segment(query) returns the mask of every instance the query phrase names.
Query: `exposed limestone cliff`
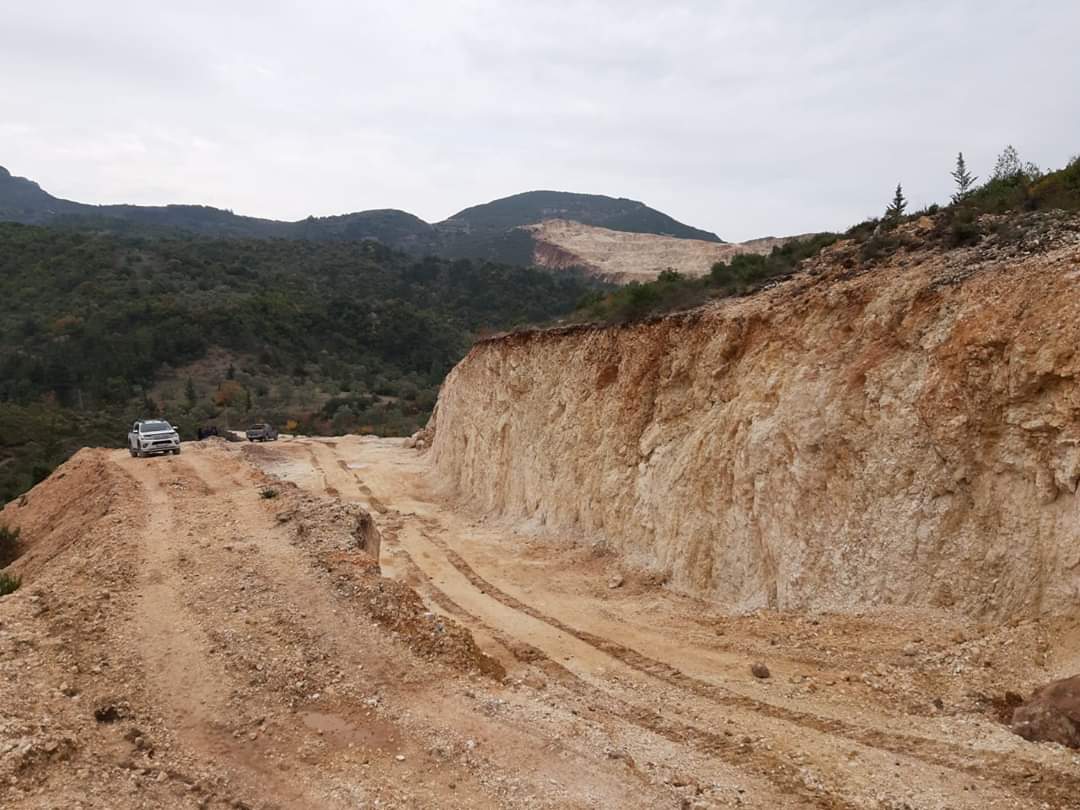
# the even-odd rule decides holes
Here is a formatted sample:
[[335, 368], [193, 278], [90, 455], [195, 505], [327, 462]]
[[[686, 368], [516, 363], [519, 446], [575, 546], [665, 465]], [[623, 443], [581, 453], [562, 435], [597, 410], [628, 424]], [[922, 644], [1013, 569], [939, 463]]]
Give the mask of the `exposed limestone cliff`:
[[689, 276], [701, 276], [707, 274], [714, 263], [720, 261], [726, 262], [740, 253], [766, 253], [794, 237], [783, 238], [769, 237], [733, 244], [644, 233], [634, 233], [587, 225], [574, 221], [551, 219], [524, 228], [535, 238], [533, 260], [536, 265], [561, 270], [576, 266], [615, 282], [653, 281], [662, 271], [672, 269]]
[[851, 243], [836, 244], [795, 278], [757, 295], [645, 324], [516, 334], [478, 344], [445, 381], [432, 453], [437, 474], [447, 488], [481, 508], [533, 526], [607, 544], [635, 563], [669, 573], [672, 586], [742, 611], [759, 607], [841, 609], [888, 604], [951, 606], [990, 617], [1074, 612], [1080, 601], [1080, 218], [1040, 217], [1002, 228], [974, 248], [945, 250], [928, 219], [909, 227], [900, 251], [868, 264]]

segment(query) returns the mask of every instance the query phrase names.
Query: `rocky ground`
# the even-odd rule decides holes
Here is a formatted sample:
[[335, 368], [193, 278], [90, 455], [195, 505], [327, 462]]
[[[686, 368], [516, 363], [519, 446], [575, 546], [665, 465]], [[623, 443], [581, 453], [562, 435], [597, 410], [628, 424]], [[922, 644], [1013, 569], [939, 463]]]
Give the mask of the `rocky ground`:
[[1060, 620], [984, 625], [947, 613], [887, 611], [851, 615], [762, 612], [734, 618], [677, 594], [598, 548], [580, 548], [550, 536], [526, 533], [453, 509], [430, 485], [425, 455], [399, 441], [350, 437], [338, 440], [287, 440], [265, 445], [186, 444], [182, 456], [135, 460], [122, 451], [86, 450], [1, 514], [0, 523], [22, 528], [26, 552], [14, 565], [25, 585], [0, 603], [0, 806], [24, 808], [583, 807], [1067, 808], [1080, 796], [1080, 755], [1059, 745], [1027, 742], [1001, 725], [1013, 692], [1026, 695], [1051, 677], [1080, 669], [1080, 627]]

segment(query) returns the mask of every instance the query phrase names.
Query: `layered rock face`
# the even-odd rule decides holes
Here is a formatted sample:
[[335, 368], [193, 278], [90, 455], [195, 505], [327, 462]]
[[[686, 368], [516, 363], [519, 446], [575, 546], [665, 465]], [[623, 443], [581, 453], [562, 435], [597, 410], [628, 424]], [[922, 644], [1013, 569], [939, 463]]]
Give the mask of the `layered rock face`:
[[633, 563], [667, 573], [671, 586], [739, 611], [768, 607], [846, 610], [878, 605], [944, 606], [992, 617], [1067, 613], [1080, 604], [1080, 227], [1077, 218], [1039, 218], [998, 230], [975, 247], [948, 251], [925, 219], [899, 236], [907, 247], [869, 263], [856, 245], [840, 242], [794, 278], [756, 295], [644, 324], [518, 333], [478, 344], [448, 377], [440, 399], [432, 454], [435, 473], [449, 491], [482, 510], [586, 542], [603, 542]]

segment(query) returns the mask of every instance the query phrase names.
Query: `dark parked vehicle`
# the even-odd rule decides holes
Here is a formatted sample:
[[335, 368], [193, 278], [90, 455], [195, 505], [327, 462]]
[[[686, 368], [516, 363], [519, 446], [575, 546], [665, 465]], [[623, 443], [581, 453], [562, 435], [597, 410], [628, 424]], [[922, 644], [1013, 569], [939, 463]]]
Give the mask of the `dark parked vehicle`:
[[246, 436], [249, 441], [275, 441], [278, 437], [278, 432], [270, 424], [264, 423], [260, 423], [252, 426], [246, 432]]

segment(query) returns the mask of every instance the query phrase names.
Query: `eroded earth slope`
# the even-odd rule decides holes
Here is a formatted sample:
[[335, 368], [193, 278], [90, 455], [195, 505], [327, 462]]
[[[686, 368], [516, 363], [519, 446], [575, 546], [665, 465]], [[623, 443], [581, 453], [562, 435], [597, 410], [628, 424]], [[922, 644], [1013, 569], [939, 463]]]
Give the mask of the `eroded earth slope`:
[[846, 241], [828, 248], [794, 277], [758, 294], [645, 323], [525, 332], [480, 342], [450, 374], [440, 395], [432, 450], [435, 467], [448, 492], [479, 511], [608, 548], [680, 589], [737, 612], [761, 608], [849, 610], [892, 605], [948, 608], [993, 619], [1072, 614], [1080, 601], [1080, 225], [1076, 215], [1037, 215], [982, 225], [990, 234], [976, 246], [949, 248], [938, 224], [926, 217], [885, 238], [898, 246], [884, 253]]

